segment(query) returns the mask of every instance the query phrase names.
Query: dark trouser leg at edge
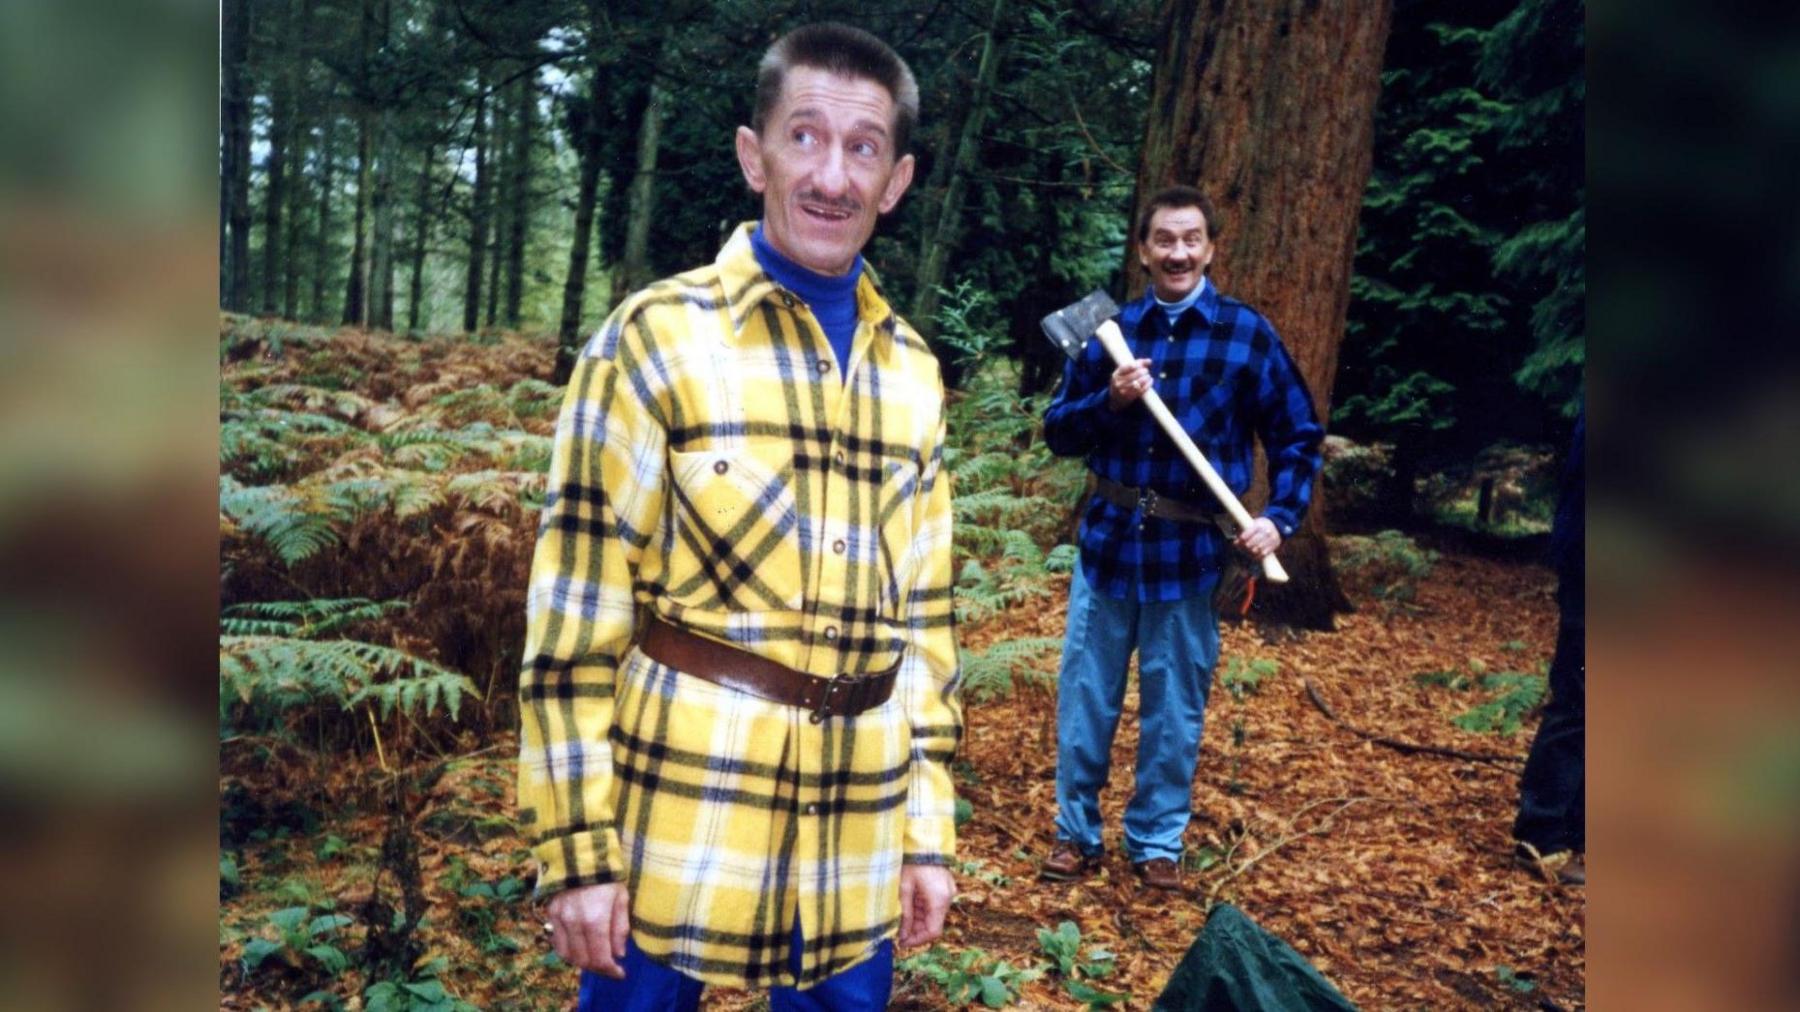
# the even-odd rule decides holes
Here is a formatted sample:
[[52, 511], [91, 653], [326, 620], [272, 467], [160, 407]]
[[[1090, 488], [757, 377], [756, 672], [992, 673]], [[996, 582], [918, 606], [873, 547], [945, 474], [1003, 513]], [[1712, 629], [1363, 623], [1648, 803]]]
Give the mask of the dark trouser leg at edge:
[[1563, 621], [1560, 626], [1556, 651], [1549, 673], [1550, 700], [1532, 744], [1521, 779], [1519, 812], [1513, 830], [1514, 838], [1535, 848], [1541, 855], [1585, 848], [1585, 622]]

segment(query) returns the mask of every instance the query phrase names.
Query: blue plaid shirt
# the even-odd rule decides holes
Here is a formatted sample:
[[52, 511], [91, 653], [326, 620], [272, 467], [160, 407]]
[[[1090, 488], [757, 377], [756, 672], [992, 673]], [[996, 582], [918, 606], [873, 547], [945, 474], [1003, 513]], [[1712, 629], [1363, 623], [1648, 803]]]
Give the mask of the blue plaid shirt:
[[[1222, 296], [1208, 280], [1198, 300], [1171, 323], [1149, 294], [1125, 306], [1117, 320], [1135, 357], [1149, 359], [1155, 387], [1173, 414], [1228, 485], [1240, 498], [1250, 485], [1254, 460], [1253, 433], [1263, 440], [1269, 464], [1270, 502], [1263, 512], [1286, 538], [1297, 529], [1310, 501], [1323, 433], [1303, 379], [1268, 320], [1244, 303]], [[1058, 456], [1084, 456], [1095, 474], [1214, 512], [1225, 512], [1143, 404], [1115, 413], [1107, 405], [1109, 380], [1115, 366], [1097, 339], [1066, 367], [1062, 388], [1045, 415], [1045, 438]], [[1081, 565], [1093, 589], [1115, 599], [1168, 602], [1209, 592], [1228, 545], [1217, 526], [1150, 517], [1094, 495], [1088, 505], [1080, 529]]]

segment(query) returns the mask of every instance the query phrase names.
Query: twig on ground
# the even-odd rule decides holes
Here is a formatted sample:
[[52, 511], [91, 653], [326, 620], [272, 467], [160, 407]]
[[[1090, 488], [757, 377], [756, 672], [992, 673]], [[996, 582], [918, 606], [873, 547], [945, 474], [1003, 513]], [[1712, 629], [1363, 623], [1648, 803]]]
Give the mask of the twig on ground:
[[1203, 908], [1210, 909], [1214, 904], [1220, 891], [1228, 884], [1238, 879], [1263, 860], [1295, 840], [1308, 836], [1322, 835], [1331, 829], [1335, 817], [1353, 805], [1363, 802], [1383, 800], [1369, 796], [1327, 798], [1307, 804], [1293, 814], [1287, 821], [1291, 827], [1305, 814], [1323, 805], [1339, 801], [1339, 805], [1310, 829], [1291, 832], [1279, 838], [1236, 867], [1231, 866], [1231, 860], [1241, 842], [1249, 836], [1247, 829], [1231, 846], [1222, 861], [1229, 871], [1217, 879], [1207, 892]]
[[1339, 717], [1322, 697], [1315, 683], [1309, 678], [1302, 678], [1304, 689], [1311, 702], [1328, 718], [1339, 726], [1368, 741], [1410, 754], [1426, 754], [1493, 764], [1523, 764], [1523, 758], [1491, 753], [1479, 753], [1439, 746], [1410, 742], [1379, 735], [1352, 726]]

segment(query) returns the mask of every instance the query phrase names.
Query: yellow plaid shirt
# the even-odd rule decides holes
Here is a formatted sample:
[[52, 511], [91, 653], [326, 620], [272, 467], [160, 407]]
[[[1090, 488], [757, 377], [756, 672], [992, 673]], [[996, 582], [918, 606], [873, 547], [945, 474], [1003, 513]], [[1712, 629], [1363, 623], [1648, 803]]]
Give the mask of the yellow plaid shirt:
[[[539, 896], [576, 885], [624, 881], [630, 892], [633, 941], [650, 957], [703, 981], [731, 986], [809, 985], [858, 963], [898, 927], [901, 863], [947, 864], [954, 854], [954, 794], [948, 767], [963, 728], [951, 603], [951, 501], [948, 475], [941, 470], [943, 389], [936, 359], [863, 274], [847, 382], [816, 320], [756, 264], [744, 225], [711, 265], [649, 286], [618, 306], [576, 364], [562, 410], [529, 587], [518, 799], [539, 869]], [[878, 671], [901, 662], [893, 698], [861, 715], [810, 722], [808, 711], [748, 696], [654, 663], [632, 645], [645, 610], [671, 623], [822, 677]], [[796, 917], [806, 939], [798, 981], [786, 964]]]

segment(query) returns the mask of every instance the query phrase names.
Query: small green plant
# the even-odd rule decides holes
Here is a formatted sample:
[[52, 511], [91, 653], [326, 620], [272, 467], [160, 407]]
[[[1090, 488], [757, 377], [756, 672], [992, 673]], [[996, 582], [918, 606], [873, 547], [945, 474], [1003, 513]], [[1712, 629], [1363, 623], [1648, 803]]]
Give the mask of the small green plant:
[[1015, 968], [1005, 960], [996, 960], [979, 948], [971, 948], [955, 954], [938, 944], [925, 952], [901, 960], [896, 966], [899, 971], [924, 977], [942, 987], [947, 1001], [954, 1006], [970, 1005], [978, 1001], [989, 1008], [1001, 1008], [1019, 999], [1023, 985], [1042, 976], [1044, 967]]
[[1229, 658], [1221, 680], [1234, 699], [1241, 702], [1248, 695], [1257, 693], [1264, 681], [1271, 679], [1279, 673], [1279, 662], [1265, 658], [1245, 658], [1235, 655]]
[[1036, 933], [1042, 951], [1054, 961], [1056, 969], [1066, 978], [1072, 979], [1078, 976], [1093, 979], [1105, 978], [1116, 969], [1116, 955], [1105, 948], [1090, 947], [1084, 959], [1080, 953], [1081, 934], [1078, 926], [1072, 921], [1064, 920], [1054, 930], [1039, 928]]
[[1497, 965], [1494, 970], [1498, 982], [1512, 991], [1519, 994], [1528, 994], [1534, 992], [1537, 986], [1534, 981], [1523, 975], [1516, 973], [1511, 967], [1504, 965]]
[[1203, 872], [1218, 864], [1223, 855], [1217, 850], [1208, 846], [1201, 847], [1185, 851], [1182, 862], [1185, 869], [1191, 872]]
[[1413, 679], [1418, 686], [1428, 688], [1432, 687], [1449, 689], [1453, 691], [1463, 691], [1469, 688], [1472, 683], [1468, 675], [1457, 670], [1443, 670], [1413, 674]]
[[963, 826], [973, 818], [974, 813], [973, 804], [964, 797], [958, 796], [955, 799], [953, 816], [955, 827], [960, 830]]
[[980, 859], [956, 862], [955, 869], [959, 874], [966, 875], [995, 886], [1002, 887], [1009, 885], [1011, 881], [1010, 877], [987, 868], [985, 860]]
[[459, 925], [483, 953], [519, 952], [523, 947], [518, 940], [497, 930], [501, 913], [527, 896], [529, 891], [524, 881], [517, 876], [507, 875], [492, 883], [475, 876], [462, 857], [454, 856], [449, 859], [449, 869], [439, 879], [438, 885], [465, 901], [457, 905], [456, 914]]
[[235, 894], [241, 889], [241, 875], [235, 854], [227, 852], [221, 852], [219, 859], [220, 899], [226, 899]]
[[1451, 721], [1458, 727], [1474, 733], [1490, 733], [1509, 738], [1519, 731], [1523, 718], [1544, 701], [1547, 689], [1547, 680], [1539, 675], [1514, 672], [1500, 672], [1481, 676], [1480, 687], [1498, 693], [1489, 700], [1466, 711]]
[[1054, 969], [1062, 976], [1067, 992], [1090, 1009], [1104, 1008], [1125, 1000], [1129, 995], [1104, 991], [1086, 982], [1108, 976], [1116, 969], [1116, 956], [1104, 948], [1090, 947], [1084, 958], [1081, 953], [1081, 933], [1075, 922], [1064, 920], [1054, 930], [1038, 928], [1037, 935], [1041, 950], [1053, 961]]
[[1439, 557], [1435, 551], [1420, 548], [1411, 538], [1396, 530], [1384, 530], [1373, 536], [1349, 535], [1333, 538], [1331, 544], [1334, 568], [1346, 581], [1363, 588], [1390, 611], [1409, 605], [1416, 596], [1418, 582], [1430, 573]]
[[450, 994], [438, 978], [447, 966], [447, 960], [440, 957], [429, 960], [419, 967], [413, 979], [404, 981], [382, 981], [374, 984], [363, 993], [365, 1012], [479, 1012], [479, 1008]]
[[275, 929], [277, 937], [273, 939], [263, 936], [250, 939], [245, 945], [241, 961], [246, 973], [255, 971], [272, 957], [295, 970], [313, 966], [323, 969], [327, 977], [336, 977], [348, 967], [348, 957], [333, 943], [337, 930], [354, 922], [350, 916], [339, 914], [322, 914], [314, 917], [310, 906], [293, 906], [270, 913], [267, 923]]

